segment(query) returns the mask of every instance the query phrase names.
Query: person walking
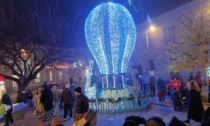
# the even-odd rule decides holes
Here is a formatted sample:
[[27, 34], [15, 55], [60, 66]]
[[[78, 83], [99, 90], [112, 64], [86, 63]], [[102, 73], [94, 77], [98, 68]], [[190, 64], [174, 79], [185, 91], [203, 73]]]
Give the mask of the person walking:
[[41, 95], [41, 99], [40, 100], [44, 108], [44, 116], [42, 121], [45, 122], [48, 120], [51, 122], [52, 118], [52, 112], [51, 112], [54, 107], [53, 106], [53, 99], [51, 98], [54, 98], [50, 95], [52, 95], [51, 91], [52, 92], [48, 87], [48, 85], [44, 84], [46, 85], [42, 85], [43, 90]]
[[165, 102], [165, 97], [166, 85], [165, 81], [161, 78], [160, 77], [157, 81], [158, 87], [157, 85], [158, 93], [159, 101], [160, 103]]
[[61, 92], [59, 91], [57, 86], [55, 84], [52, 88], [53, 96], [53, 103], [54, 109], [53, 116], [59, 116], [59, 104], [61, 97]]
[[11, 101], [10, 97], [7, 93], [5, 88], [4, 90], [1, 91], [2, 96], [1, 97], [1, 104], [7, 105], [11, 106], [9, 110], [8, 109], [5, 115], [5, 124], [2, 126], [9, 126], [9, 121], [12, 125], [13, 121], [13, 118], [11, 113], [13, 110], [12, 102]]
[[40, 100], [41, 100], [41, 96], [42, 90], [41, 88], [38, 88], [38, 90], [35, 96], [34, 104], [36, 112], [37, 112], [39, 120], [40, 119], [43, 117], [44, 113], [44, 109], [42, 104]]
[[192, 119], [197, 122], [201, 122], [201, 119], [204, 112], [204, 110], [201, 99], [201, 91], [196, 82], [197, 81], [191, 81], [191, 88], [189, 97], [190, 97], [188, 114], [187, 115], [187, 120], [185, 122], [189, 124], [190, 120], [191, 119]]
[[73, 116], [72, 107], [73, 99], [73, 95], [70, 89], [69, 90], [70, 86], [69, 84], [66, 84], [65, 87], [62, 92], [62, 100], [64, 104], [64, 121], [68, 120], [66, 119], [68, 112], [69, 110], [70, 112], [70, 118], [71, 120]]
[[152, 97], [155, 97], [156, 87], [156, 83], [154, 75], [154, 71], [150, 71], [149, 74], [149, 80], [150, 92], [152, 93]]
[[77, 87], [75, 90], [76, 101], [75, 110], [75, 117], [74, 122], [78, 122], [78, 120], [80, 120], [83, 116], [86, 120], [88, 114], [87, 112], [89, 108], [89, 100], [87, 96], [82, 93], [82, 91], [81, 87]]

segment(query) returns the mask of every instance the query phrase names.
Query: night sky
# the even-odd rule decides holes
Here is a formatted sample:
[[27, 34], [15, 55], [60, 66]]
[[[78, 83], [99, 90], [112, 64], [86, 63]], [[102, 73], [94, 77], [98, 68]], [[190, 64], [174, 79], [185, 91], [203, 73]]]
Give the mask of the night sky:
[[[191, 0], [140, 0], [129, 0], [133, 2], [133, 4], [134, 5], [130, 6], [128, 0], [61, 0], [63, 6], [65, 7], [62, 7], [71, 13], [74, 13], [79, 10], [82, 11], [81, 17], [80, 15], [81, 20], [85, 20], [83, 22], [84, 22], [89, 13], [93, 8], [101, 3], [107, 2], [110, 1], [124, 5], [131, 13], [134, 18], [136, 24], [146, 21], [146, 19], [147, 13], [151, 18], [159, 15], [167, 11], [177, 7], [188, 2], [193, 1]], [[140, 9], [137, 11], [133, 8]]]
[[[134, 2], [133, 6], [130, 6], [128, 0], [61, 0], [58, 2], [61, 2], [61, 10], [62, 8], [65, 12], [69, 13], [69, 17], [70, 16], [77, 14], [78, 10], [80, 12], [78, 20], [79, 22], [76, 27], [81, 30], [76, 31], [80, 34], [80, 42], [75, 42], [76, 46], [87, 46], [86, 43], [84, 32], [84, 29], [85, 21], [88, 16], [88, 15], [92, 9], [101, 3], [109, 2], [110, 1], [121, 4], [122, 5], [126, 7], [130, 12], [133, 17], [136, 24], [136, 25], [143, 22], [146, 22], [147, 20], [146, 16], [148, 15], [152, 18], [157, 16], [161, 14], [179, 6], [188, 2], [193, 1], [191, 0], [140, 0], [141, 4], [140, 5], [139, 0], [129, 0]], [[139, 7], [139, 9], [137, 12], [134, 8], [134, 7], [138, 9]]]

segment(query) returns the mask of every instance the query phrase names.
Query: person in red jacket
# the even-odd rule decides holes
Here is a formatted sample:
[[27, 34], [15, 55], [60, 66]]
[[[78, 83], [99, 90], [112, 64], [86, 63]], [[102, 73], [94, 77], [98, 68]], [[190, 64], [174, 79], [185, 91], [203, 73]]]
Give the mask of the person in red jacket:
[[170, 88], [171, 92], [173, 89], [176, 89], [176, 91], [180, 91], [181, 84], [177, 79], [175, 76], [172, 81], [169, 83]]

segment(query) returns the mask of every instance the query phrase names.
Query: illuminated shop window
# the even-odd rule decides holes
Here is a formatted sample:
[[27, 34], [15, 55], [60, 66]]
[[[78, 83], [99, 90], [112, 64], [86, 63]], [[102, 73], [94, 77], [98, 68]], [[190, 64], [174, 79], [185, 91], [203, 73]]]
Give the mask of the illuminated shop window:
[[41, 82], [40, 77], [40, 73], [38, 73], [36, 78], [35, 81], [36, 82]]
[[58, 74], [59, 80], [62, 80], [63, 78], [63, 72], [61, 71], [60, 70]]
[[53, 71], [49, 71], [49, 77], [50, 81], [53, 81], [52, 72]]

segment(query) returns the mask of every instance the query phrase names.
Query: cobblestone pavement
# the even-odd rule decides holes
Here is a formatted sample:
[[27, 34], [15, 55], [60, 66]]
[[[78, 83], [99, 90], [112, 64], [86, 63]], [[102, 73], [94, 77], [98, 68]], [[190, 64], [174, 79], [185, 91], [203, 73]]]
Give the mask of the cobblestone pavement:
[[[124, 113], [106, 114], [97, 114], [97, 125], [95, 126], [108, 126], [106, 125], [115, 126], [122, 126], [126, 117], [132, 115], [139, 116], [143, 117], [147, 119], [151, 117], [152, 116], [158, 116], [163, 118], [164, 122], [166, 122], [166, 124], [168, 124], [173, 116], [175, 116], [179, 119], [181, 120], [185, 120], [187, 115], [187, 113], [185, 112], [180, 112], [174, 111], [171, 105], [170, 99], [169, 99], [163, 104], [159, 104], [155, 102], [158, 100], [154, 99], [153, 101], [154, 105], [153, 103], [147, 110], [142, 111], [128, 112]], [[38, 117], [33, 115], [33, 108], [28, 108], [27, 110], [26, 108], [26, 113], [24, 119], [20, 120], [15, 120], [15, 124], [11, 124], [11, 126], [38, 126], [41, 121], [41, 120], [38, 119]], [[73, 120], [69, 120], [67, 117], [68, 120], [62, 123], [66, 126], [70, 126], [73, 124]], [[196, 122], [191, 121], [191, 126], [200, 126], [196, 124]], [[63, 120], [63, 109], [60, 109], [60, 115]], [[2, 122], [0, 125], [1, 126], [3, 126]]]

